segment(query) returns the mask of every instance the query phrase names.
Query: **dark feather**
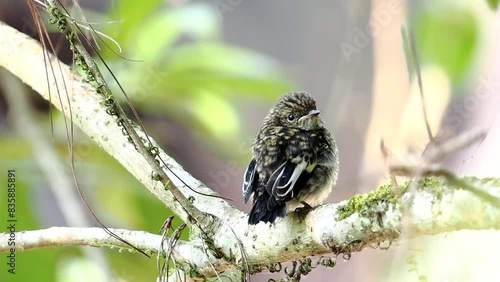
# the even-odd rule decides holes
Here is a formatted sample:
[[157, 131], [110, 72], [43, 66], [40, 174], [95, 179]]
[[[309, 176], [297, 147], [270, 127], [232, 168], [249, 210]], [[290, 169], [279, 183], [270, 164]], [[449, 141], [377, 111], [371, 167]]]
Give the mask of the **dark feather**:
[[286, 161], [272, 174], [267, 184], [266, 189], [268, 193], [274, 196], [277, 200], [281, 201], [285, 201], [294, 197], [294, 188], [296, 183], [303, 171], [303, 168], [298, 167], [298, 165], [290, 161]]
[[250, 196], [255, 190], [257, 184], [258, 176], [256, 178], [256, 161], [253, 157], [247, 168], [244, 174], [244, 181], [242, 189], [243, 191], [244, 202], [245, 204], [249, 201]]
[[264, 191], [260, 196], [255, 197], [254, 204], [249, 214], [248, 224], [256, 224], [260, 222], [274, 222], [277, 217], [284, 217], [286, 213], [286, 207], [285, 202], [279, 203], [272, 198], [267, 192], [268, 191]]

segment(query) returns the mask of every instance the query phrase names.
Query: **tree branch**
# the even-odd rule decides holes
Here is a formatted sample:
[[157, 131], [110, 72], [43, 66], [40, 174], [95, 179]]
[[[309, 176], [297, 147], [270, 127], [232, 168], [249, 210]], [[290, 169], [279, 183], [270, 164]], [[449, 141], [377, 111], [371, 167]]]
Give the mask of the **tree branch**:
[[[305, 257], [330, 254], [349, 254], [387, 242], [391, 242], [400, 239], [402, 230], [410, 231], [404, 238], [409, 239], [423, 235], [430, 235], [468, 229], [473, 230], [500, 229], [500, 209], [465, 190], [448, 187], [444, 180], [435, 178], [426, 178], [420, 183], [420, 187], [413, 197], [408, 193], [398, 200], [392, 191], [397, 188], [387, 185], [383, 186], [367, 194], [359, 195], [337, 204], [327, 204], [314, 209], [302, 220], [291, 214], [284, 220], [279, 221], [272, 227], [262, 224], [249, 228], [245, 221], [237, 218], [233, 221], [240, 223], [232, 230], [242, 238], [242, 244], [246, 253], [251, 272], [259, 272], [277, 263], [301, 259]], [[99, 228], [69, 228], [57, 227], [42, 230], [14, 233], [17, 251], [52, 246], [84, 245], [128, 248], [130, 247], [112, 238]], [[211, 277], [215, 275], [212, 266], [219, 272], [231, 269], [244, 269], [239, 260], [219, 258], [207, 254], [199, 241], [191, 242], [179, 242], [174, 249], [173, 257], [184, 272], [197, 277]], [[160, 250], [161, 236], [139, 231], [111, 230], [145, 252], [166, 254], [166, 250]], [[465, 180], [471, 185], [478, 187], [493, 195], [500, 196], [500, 179], [479, 179], [471, 178]], [[0, 252], [9, 251], [8, 240], [14, 235], [2, 233], [0, 237]], [[217, 240], [221, 243], [228, 242], [232, 234], [217, 233]], [[403, 227], [403, 214], [412, 220], [404, 222], [409, 225]], [[398, 189], [407, 189], [409, 182]], [[234, 254], [238, 250], [232, 249]]]
[[[15, 242], [15, 250], [22, 251], [57, 246], [81, 246], [104, 247], [124, 249], [134, 251], [131, 247], [111, 237], [102, 228], [82, 228], [60, 227], [53, 227], [48, 229], [18, 232], [8, 234], [4, 233], [0, 233], [0, 252], [9, 252], [14, 246], [9, 246], [8, 242]], [[197, 269], [206, 269], [210, 268], [209, 262], [220, 267], [227, 265], [222, 262], [217, 260], [212, 256], [207, 256], [201, 247], [192, 243], [179, 241], [175, 244], [172, 254], [172, 259], [185, 264]], [[140, 249], [151, 254], [158, 253], [165, 255], [168, 250], [167, 248], [161, 250], [161, 236], [142, 231], [134, 231], [122, 229], [109, 229], [124, 239], [130, 242]], [[168, 247], [168, 243], [163, 245]], [[221, 268], [218, 270], [225, 270]]]
[[[277, 263], [318, 255], [351, 253], [384, 242], [397, 240], [403, 230], [410, 230], [405, 239], [425, 234], [434, 234], [466, 229], [500, 229], [500, 212], [491, 201], [486, 201], [467, 191], [449, 185], [442, 178], [434, 177], [425, 178], [420, 182], [419, 189], [411, 196], [408, 192], [399, 198], [409, 184], [396, 187], [385, 185], [365, 195], [359, 195], [341, 203], [324, 205], [312, 210], [304, 219], [292, 214], [272, 225], [260, 224], [249, 227], [246, 215], [221, 199], [199, 195], [187, 188], [182, 181], [198, 192], [215, 194], [212, 190], [193, 177], [164, 152], [160, 150], [160, 155], [183, 181], [176, 178], [170, 171], [164, 170], [174, 183], [197, 209], [222, 219], [211, 227], [209, 240], [202, 242], [193, 234], [191, 243], [181, 243], [176, 247], [191, 249], [180, 252], [181, 256], [175, 257], [177, 264], [189, 275], [200, 277], [213, 277], [215, 273], [207, 261], [219, 272], [230, 268], [244, 270], [247, 262], [252, 273], [261, 271]], [[187, 216], [170, 193], [164, 190], [163, 186], [151, 176], [152, 170], [143, 158], [127, 140], [114, 119], [106, 113], [102, 98], [86, 83], [66, 66], [62, 64], [62, 71], [58, 75], [58, 84], [64, 79], [67, 85], [73, 111], [73, 121], [108, 153], [114, 157], [148, 189], [182, 218]], [[0, 64], [20, 78], [47, 99], [45, 64], [40, 46], [30, 38], [5, 25], [0, 22]], [[500, 189], [500, 179], [460, 179], [498, 199]], [[114, 231], [132, 244], [156, 253], [160, 245], [159, 237], [154, 237], [145, 245], [124, 231]], [[51, 102], [58, 108], [70, 106], [53, 94]], [[67, 237], [54, 235], [49, 232], [41, 235], [67, 242]], [[6, 240], [10, 234], [4, 234], [0, 240], [0, 249], [5, 251]], [[20, 232], [16, 239], [22, 245], [22, 235], [40, 231]], [[41, 237], [37, 237], [43, 246], [54, 241]], [[204, 249], [211, 250], [207, 260]], [[51, 77], [50, 86], [55, 87], [56, 83]], [[409, 220], [404, 221], [409, 226], [403, 226], [402, 216]], [[89, 236], [98, 236], [93, 231]], [[59, 232], [56, 228], [52, 233]]]

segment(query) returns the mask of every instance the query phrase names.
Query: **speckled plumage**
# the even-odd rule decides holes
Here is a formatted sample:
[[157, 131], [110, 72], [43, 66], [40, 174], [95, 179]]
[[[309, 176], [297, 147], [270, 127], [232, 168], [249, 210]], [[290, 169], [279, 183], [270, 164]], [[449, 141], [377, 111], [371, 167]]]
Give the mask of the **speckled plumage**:
[[324, 125], [319, 115], [314, 99], [307, 92], [290, 92], [280, 97], [265, 119], [263, 125], [255, 139], [253, 146], [253, 157], [244, 175], [243, 196], [246, 203], [253, 193], [253, 206], [249, 216], [249, 224], [256, 224], [260, 222], [274, 222], [277, 217], [284, 217], [287, 212], [302, 206], [301, 201], [313, 207], [321, 204], [328, 196], [337, 179], [339, 166], [337, 148], [334, 140]]

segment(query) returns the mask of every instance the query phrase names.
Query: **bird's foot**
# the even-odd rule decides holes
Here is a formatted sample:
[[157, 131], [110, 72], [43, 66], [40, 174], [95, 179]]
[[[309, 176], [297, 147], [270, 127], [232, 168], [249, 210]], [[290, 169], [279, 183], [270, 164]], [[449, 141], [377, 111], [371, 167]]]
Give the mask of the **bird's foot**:
[[314, 208], [307, 203], [303, 201], [301, 201], [301, 203], [303, 206], [304, 207], [299, 207], [295, 209], [295, 213], [301, 218], [305, 218], [305, 216]]

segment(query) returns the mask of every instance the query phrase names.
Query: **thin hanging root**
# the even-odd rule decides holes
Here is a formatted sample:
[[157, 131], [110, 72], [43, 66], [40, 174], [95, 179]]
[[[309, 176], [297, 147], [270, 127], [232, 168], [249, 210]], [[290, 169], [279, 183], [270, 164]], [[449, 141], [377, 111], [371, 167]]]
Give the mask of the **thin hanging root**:
[[[118, 53], [122, 53], [122, 49], [119, 43], [115, 39], [108, 35], [100, 31], [94, 29], [91, 25], [113, 24], [121, 21], [111, 21], [103, 23], [99, 23], [93, 22], [88, 21], [83, 11], [77, 1], [72, 1], [74, 6], [77, 10], [81, 16], [82, 20], [78, 20], [73, 17], [68, 13], [63, 13], [63, 16], [66, 17], [69, 22], [74, 25], [89, 31], [93, 41], [97, 49], [101, 50], [96, 37], [99, 37], [101, 42], [104, 42], [101, 37], [103, 37], [109, 40], [117, 47], [119, 51]], [[47, 9], [51, 6], [50, 3], [46, 3], [40, 0], [26, 0], [27, 4], [31, 6], [35, 4]], [[112, 48], [106, 44], [106, 47], [116, 54]], [[62, 6], [62, 3], [58, 3]]]
[[[96, 38], [95, 37], [94, 33], [101, 37], [103, 37], [111, 41], [118, 49], [118, 53], [121, 54], [123, 51], [120, 45], [115, 39], [108, 35], [100, 31], [96, 30], [92, 27], [91, 28], [90, 23], [87, 23], [87, 25], [85, 25], [79, 22], [75, 21], [74, 24], [88, 31], [92, 34], [93, 42], [94, 40], [97, 49], [101, 51], [101, 49]], [[102, 41], [102, 39], [100, 38], [99, 39]], [[110, 50], [112, 50], [111, 47]]]
[[165, 265], [165, 261], [162, 266], [161, 264], [162, 252], [164, 249], [164, 243], [166, 242], [168, 233], [171, 228], [171, 225], [174, 218], [174, 216], [169, 216], [163, 223], [159, 231], [160, 234], [162, 234], [162, 239], [160, 247], [160, 251], [157, 254], [157, 268], [159, 272], [158, 276], [161, 282], [163, 281], [163, 276], [165, 269], [164, 270]]
[[164, 222], [161, 227], [159, 231], [160, 234], [166, 234], [170, 230], [172, 222], [174, 218], [174, 216], [169, 216]]
[[242, 270], [242, 272], [245, 276], [249, 276], [248, 277], [244, 278], [249, 280], [250, 274], [250, 268], [248, 262], [248, 257], [243, 246], [241, 241], [236, 234], [236, 233], [232, 227], [228, 224], [225, 221], [224, 224], [227, 224], [229, 229], [230, 229], [235, 238], [236, 238], [237, 244], [242, 256], [242, 262], [244, 266], [244, 270]]
[[206, 256], [207, 256], [207, 260], [210, 265], [210, 266], [216, 275], [218, 280], [221, 281], [222, 281], [219, 275], [217, 270], [215, 268], [211, 262], [209, 258], [208, 250], [206, 248], [205, 244], [203, 243], [204, 241], [200, 233], [200, 240], [202, 243], [201, 245]]
[[[175, 230], [170, 239], [169, 242], [168, 248], [168, 252], [166, 256], [166, 261], [170, 261], [172, 259], [174, 265], [174, 269], [176, 267], [175, 262], [175, 260], [171, 258], [174, 248], [178, 241], [181, 235], [183, 230], [185, 229], [186, 225], [184, 222], [180, 227]], [[167, 277], [167, 282], [168, 282], [168, 275]], [[167, 270], [168, 272], [168, 267]]]
[[[166, 219], [161, 228], [160, 231], [162, 235], [162, 239], [160, 247], [161, 249], [157, 257], [158, 279], [159, 282], [168, 282], [168, 270], [170, 267], [170, 260], [172, 260], [175, 270], [177, 267], [174, 259], [171, 258], [173, 251], [174, 248], [177, 243], [178, 242], [183, 230], [186, 228], [186, 224], [184, 223], [172, 233], [170, 239], [167, 237], [168, 233], [172, 226], [171, 224], [174, 217], [170, 215], [170, 217]], [[165, 259], [163, 263], [161, 263], [161, 253], [165, 253]], [[177, 271], [177, 275], [179, 275]], [[180, 279], [180, 275], [178, 278]]]
[[[77, 1], [73, 1], [73, 4], [76, 9], [85, 23], [88, 25], [88, 29], [86, 30], [91, 30], [90, 35], [91, 36], [93, 41], [96, 46], [97, 49], [100, 50], [100, 47], [94, 35], [96, 32], [90, 25], [81, 7], [78, 3]], [[78, 24], [74, 18], [69, 15], [69, 12], [68, 14], [68, 19], [69, 19], [73, 20], [73, 24], [78, 25]], [[112, 40], [115, 44], [117, 44], [118, 48], [121, 50], [120, 46]]]
[[430, 144], [434, 142], [434, 137], [431, 130], [428, 118], [427, 110], [424, 97], [424, 92], [422, 78], [420, 65], [419, 61], [418, 52], [416, 46], [415, 38], [413, 33], [410, 29], [409, 31], [409, 35], [410, 47], [414, 61], [413, 59], [415, 69], [417, 76], [418, 84], [421, 98], [422, 106], [422, 111], [424, 118], [427, 132]]
[[[91, 42], [80, 27], [73, 18], [69, 16], [64, 16], [70, 19], [69, 23], [74, 25], [74, 26], [79, 32], [101, 61], [106, 69], [111, 75], [119, 88], [121, 93], [125, 96], [127, 103], [142, 131], [147, 132], [136, 110], [126, 92], [100, 54], [98, 49], [91, 44]], [[105, 98], [110, 98], [114, 100], [112, 96], [111, 91], [89, 53], [85, 49], [81, 43], [74, 45], [79, 50], [77, 50], [83, 57], [89, 68], [95, 72], [94, 79], [104, 87], [106, 95], [111, 96]], [[176, 174], [162, 158], [158, 154], [154, 157], [157, 158], [166, 169], [186, 187], [195, 193], [204, 196], [223, 199], [226, 200], [232, 200], [216, 194], [208, 194], [201, 192], [195, 190]], [[133, 145], [141, 147], [145, 146], [143, 141], [136, 134], [132, 126], [128, 124], [128, 119], [124, 119], [123, 125], [126, 129], [129, 136], [132, 140], [136, 140]], [[114, 102], [118, 115], [125, 117], [125, 114], [120, 106]], [[64, 11], [63, 16], [70, 14], [58, 0], [55, 0], [51, 2], [57, 1]], [[117, 55], [121, 57], [100, 38], [99, 34], [96, 36], [112, 51]], [[196, 215], [192, 214], [195, 209], [191, 209], [191, 216], [200, 218], [204, 217], [200, 214]], [[169, 180], [166, 174], [160, 173], [163, 181]], [[152, 144], [149, 135], [145, 135], [148, 144]], [[175, 197], [180, 201], [181, 194], [174, 193]], [[178, 188], [171, 187], [171, 193]], [[95, 32], [95, 31], [90, 24], [88, 26]], [[173, 183], [166, 183], [172, 187]], [[76, 38], [75, 43], [79, 42], [78, 38]], [[159, 168], [157, 172], [161, 172]], [[186, 202], [183, 199], [182, 202]]]
[[419, 60], [415, 39], [413, 32], [409, 29], [408, 33], [403, 25], [401, 28], [401, 35], [403, 42], [403, 48], [405, 53], [407, 65], [408, 74], [411, 81], [411, 72], [413, 68], [417, 76], [417, 80], [421, 99], [422, 103], [422, 111], [425, 123], [427, 133], [430, 143], [434, 143], [434, 137], [432, 133], [428, 119], [427, 110], [424, 97], [423, 83], [421, 74], [421, 70]]
[[[70, 116], [69, 122], [65, 117], [64, 120], [68, 145], [68, 149], [70, 157], [70, 164], [73, 176], [75, 186], [84, 204], [100, 227], [113, 238], [127, 245], [148, 257], [151, 257], [143, 251], [131, 244], [109, 230], [98, 218], [90, 207], [82, 193], [75, 171], [74, 160], [74, 153], [73, 149], [74, 141], [74, 127], [72, 118], [73, 116], [71, 106], [67, 115], [63, 106], [61, 109], [64, 116]], [[50, 39], [46, 28], [40, 16], [37, 5], [37, 3], [53, 12], [60, 11], [52, 6], [53, 2], [47, 1], [44, 3], [37, 1], [27, 0], [26, 2], [33, 17], [44, 51], [44, 59], [46, 62], [50, 62], [49, 58], [51, 56], [47, 47], [48, 45], [51, 51], [55, 54], [55, 49]], [[56, 72], [53, 65], [49, 63], [50, 72], [57, 88], [57, 94], [62, 102], [61, 91], [58, 87]], [[65, 29], [68, 29], [68, 22], [65, 17], [61, 13], [57, 13], [61, 15], [61, 18], [57, 18], [51, 13], [52, 18], [48, 22], [54, 21], [61, 25], [65, 25]], [[68, 87], [65, 80], [62, 80], [63, 92], [66, 93], [66, 97], [68, 105], [72, 105], [68, 95]], [[46, 70], [47, 82], [49, 84], [49, 70]], [[60, 63], [58, 62], [59, 72], [62, 72]], [[53, 126], [52, 115], [51, 118], [51, 127], [53, 132]], [[51, 100], [51, 94], [49, 91], [49, 100]], [[66, 34], [67, 38], [71, 37], [67, 34]], [[75, 42], [70, 42], [71, 44]]]
[[[177, 268], [176, 261], [174, 260], [172, 260], [173, 265], [175, 274], [176, 276], [177, 281], [180, 281], [178, 282], [182, 281], [179, 273], [181, 271]], [[168, 278], [167, 276], [167, 280], [168, 282]], [[186, 280], [185, 278], [184, 280]]]

